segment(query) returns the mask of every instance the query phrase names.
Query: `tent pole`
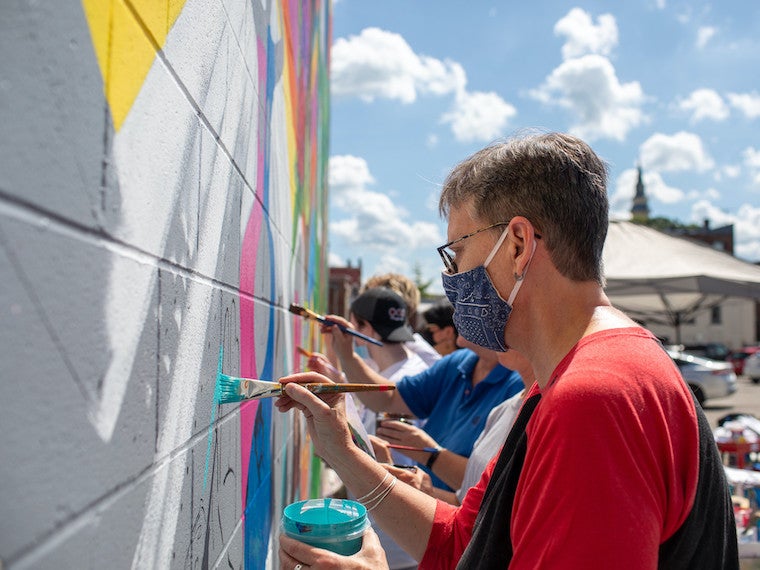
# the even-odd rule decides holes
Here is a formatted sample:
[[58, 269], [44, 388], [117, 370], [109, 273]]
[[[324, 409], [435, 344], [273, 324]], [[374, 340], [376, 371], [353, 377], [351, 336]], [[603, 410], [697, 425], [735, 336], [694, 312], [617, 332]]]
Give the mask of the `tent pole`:
[[681, 316], [680, 312], [675, 312], [673, 316], [673, 324], [675, 329], [676, 339], [676, 344], [681, 345]]

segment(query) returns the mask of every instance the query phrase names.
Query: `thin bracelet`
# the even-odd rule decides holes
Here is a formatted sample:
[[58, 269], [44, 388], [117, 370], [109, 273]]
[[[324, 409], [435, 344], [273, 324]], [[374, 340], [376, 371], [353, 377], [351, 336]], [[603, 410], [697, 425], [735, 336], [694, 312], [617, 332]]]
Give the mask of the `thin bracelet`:
[[386, 489], [382, 492], [380, 496], [373, 500], [374, 504], [370, 506], [365, 505], [368, 513], [378, 507], [384, 499], [388, 496], [398, 480], [395, 476]]
[[382, 480], [373, 490], [361, 497], [356, 500], [361, 503], [365, 501], [378, 491], [382, 486], [390, 475], [390, 474], [387, 470], [385, 476]]
[[396, 477], [392, 476], [392, 480], [387, 487], [379, 491], [375, 496], [371, 498], [361, 502], [367, 509], [369, 511], [375, 508], [387, 495], [395, 484]]

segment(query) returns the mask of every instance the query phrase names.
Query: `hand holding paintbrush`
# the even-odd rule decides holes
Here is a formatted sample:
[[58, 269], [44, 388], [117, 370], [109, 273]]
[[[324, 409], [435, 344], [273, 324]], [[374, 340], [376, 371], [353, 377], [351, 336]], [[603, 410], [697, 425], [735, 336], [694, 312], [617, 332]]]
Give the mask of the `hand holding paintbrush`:
[[[232, 403], [252, 399], [275, 397], [283, 395], [283, 383], [274, 382], [257, 379], [233, 377], [218, 372], [215, 393], [215, 398], [218, 403]], [[338, 384], [330, 382], [308, 382], [299, 383], [314, 394], [333, 394], [368, 391], [383, 391], [394, 390], [395, 386], [391, 384], [350, 384], [346, 383]]]
[[353, 329], [335, 321], [329, 319], [310, 310], [296, 304], [290, 304], [289, 311], [304, 318], [314, 320], [321, 323], [326, 326], [336, 326], [343, 332], [364, 340], [378, 346], [383, 346], [383, 342], [363, 334]]
[[310, 370], [317, 372], [329, 378], [336, 383], [346, 383], [346, 377], [343, 373], [330, 363], [329, 359], [323, 354], [309, 351], [297, 345], [296, 349], [300, 354], [308, 359], [307, 364]]

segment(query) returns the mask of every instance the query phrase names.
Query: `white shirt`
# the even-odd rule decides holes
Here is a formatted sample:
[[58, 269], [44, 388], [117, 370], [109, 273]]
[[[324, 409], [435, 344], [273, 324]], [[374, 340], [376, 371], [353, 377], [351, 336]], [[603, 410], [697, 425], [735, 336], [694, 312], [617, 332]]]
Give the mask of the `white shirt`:
[[[374, 529], [378, 535], [382, 546], [385, 551], [390, 570], [397, 570], [417, 567], [417, 562], [411, 557], [386, 534], [379, 526], [375, 524], [370, 514]], [[379, 372], [379, 374], [394, 384], [398, 383], [403, 377], [416, 374], [425, 370], [429, 367], [418, 354], [408, 352], [408, 359], [399, 361]], [[370, 434], [376, 434], [376, 420], [377, 414], [365, 407], [362, 418], [365, 427]], [[407, 458], [399, 454], [395, 449], [392, 453], [394, 462], [405, 464], [413, 463]]]
[[462, 485], [455, 493], [461, 505], [464, 497], [469, 489], [477, 484], [490, 460], [500, 451], [510, 431], [522, 403], [525, 391], [524, 389], [492, 409], [488, 416], [484, 429], [475, 441], [471, 455], [468, 459]]
[[413, 340], [405, 342], [404, 346], [413, 353], [417, 355], [426, 363], [428, 367], [433, 365], [438, 360], [442, 357], [419, 333], [413, 333]]

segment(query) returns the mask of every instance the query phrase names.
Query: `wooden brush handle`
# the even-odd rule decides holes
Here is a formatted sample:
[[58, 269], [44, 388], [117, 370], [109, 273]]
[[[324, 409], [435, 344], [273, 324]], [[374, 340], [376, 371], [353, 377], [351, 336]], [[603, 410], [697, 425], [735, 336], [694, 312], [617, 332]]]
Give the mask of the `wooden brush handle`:
[[396, 386], [389, 384], [357, 384], [343, 383], [339, 384], [321, 383], [306, 383], [308, 384], [301, 384], [314, 394], [335, 393], [355, 392], [378, 391], [386, 391], [395, 390]]

